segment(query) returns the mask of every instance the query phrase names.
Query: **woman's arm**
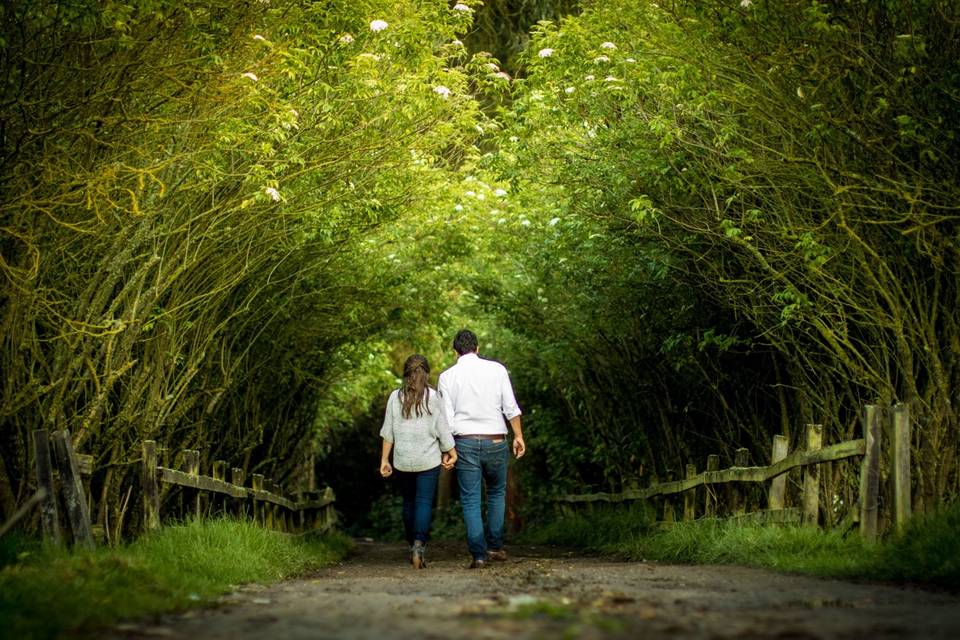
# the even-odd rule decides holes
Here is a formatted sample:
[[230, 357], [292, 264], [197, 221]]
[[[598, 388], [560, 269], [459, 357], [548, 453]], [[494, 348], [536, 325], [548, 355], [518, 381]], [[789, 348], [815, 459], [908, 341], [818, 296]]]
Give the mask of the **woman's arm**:
[[381, 476], [385, 478], [391, 475], [393, 470], [389, 461], [389, 457], [393, 446], [393, 443], [384, 439], [382, 443], [380, 470]]
[[394, 435], [394, 425], [395, 405], [397, 401], [397, 392], [393, 391], [389, 397], [385, 413], [383, 425], [380, 434], [383, 440], [382, 444], [380, 470], [381, 475], [385, 478], [391, 475], [393, 470], [389, 462], [389, 457], [393, 447]]

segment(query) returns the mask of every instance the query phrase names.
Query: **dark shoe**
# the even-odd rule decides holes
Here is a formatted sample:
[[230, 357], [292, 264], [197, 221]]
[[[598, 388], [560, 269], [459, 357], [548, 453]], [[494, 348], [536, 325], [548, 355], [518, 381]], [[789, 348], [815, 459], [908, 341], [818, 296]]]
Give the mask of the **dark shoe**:
[[483, 569], [486, 565], [486, 561], [482, 559], [474, 559], [469, 566], [470, 569]]
[[491, 561], [498, 561], [500, 562], [508, 560], [508, 555], [506, 551], [502, 549], [496, 550], [487, 550], [487, 559]]
[[421, 569], [426, 567], [426, 563], [424, 557], [425, 548], [423, 542], [418, 540], [413, 544], [411, 556], [411, 562], [414, 569]]

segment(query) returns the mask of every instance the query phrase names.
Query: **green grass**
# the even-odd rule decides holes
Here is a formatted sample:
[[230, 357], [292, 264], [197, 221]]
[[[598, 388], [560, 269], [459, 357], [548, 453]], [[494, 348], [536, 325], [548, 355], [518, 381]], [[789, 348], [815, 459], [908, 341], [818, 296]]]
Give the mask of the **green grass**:
[[[59, 637], [66, 634], [92, 635], [97, 629], [121, 619], [203, 604], [243, 583], [277, 581], [338, 560], [349, 549], [350, 541], [340, 534], [314, 539], [279, 534], [238, 520], [213, 520], [166, 527], [120, 548], [72, 552], [23, 544], [14, 562], [0, 571], [0, 636], [25, 640]], [[4, 557], [11, 558], [8, 548]]]
[[600, 508], [561, 518], [525, 534], [524, 542], [558, 544], [634, 559], [694, 564], [737, 564], [819, 576], [923, 583], [960, 590], [960, 500], [934, 514], [914, 518], [902, 533], [873, 545], [864, 543], [856, 532], [844, 534], [803, 527], [746, 525], [723, 521], [702, 521], [676, 524], [664, 529], [655, 527], [649, 510], [641, 506]]

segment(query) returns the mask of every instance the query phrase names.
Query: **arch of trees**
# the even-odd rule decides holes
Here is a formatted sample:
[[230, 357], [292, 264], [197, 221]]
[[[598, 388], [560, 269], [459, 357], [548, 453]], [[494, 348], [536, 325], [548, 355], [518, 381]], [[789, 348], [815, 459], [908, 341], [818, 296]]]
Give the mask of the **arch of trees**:
[[955, 3], [932, 0], [833, 4], [809, 2], [478, 2], [413, 1], [97, 2], [10, 2], [0, 8], [3, 99], [0, 105], [0, 511], [10, 514], [32, 489], [28, 435], [33, 428], [69, 428], [81, 450], [94, 454], [101, 518], [113, 521], [124, 493], [137, 485], [133, 460], [144, 437], [294, 483], [308, 461], [353, 451], [357, 474], [399, 363], [412, 349], [427, 353], [437, 371], [450, 361], [449, 336], [462, 324], [477, 327], [486, 352], [507, 362], [527, 416], [531, 457], [522, 469], [530, 491], [588, 487], [619, 488], [647, 475], [668, 473], [709, 452], [747, 445], [760, 457], [774, 432], [792, 435], [803, 422], [823, 422], [831, 439], [852, 435], [862, 403], [904, 401], [915, 407], [915, 496], [924, 509], [960, 493], [958, 270], [960, 15]]

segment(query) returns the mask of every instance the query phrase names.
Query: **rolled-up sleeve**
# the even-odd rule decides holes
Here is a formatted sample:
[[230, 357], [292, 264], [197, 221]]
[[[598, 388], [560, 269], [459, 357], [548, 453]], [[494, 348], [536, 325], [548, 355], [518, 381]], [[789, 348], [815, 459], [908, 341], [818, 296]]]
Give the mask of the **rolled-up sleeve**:
[[501, 379], [500, 383], [501, 389], [501, 409], [504, 416], [509, 420], [522, 414], [516, 400], [509, 376], [505, 368], [503, 368], [500, 375]]
[[394, 406], [397, 401], [397, 392], [392, 392], [388, 400], [383, 425], [380, 432], [381, 437], [388, 442], [394, 442]]

